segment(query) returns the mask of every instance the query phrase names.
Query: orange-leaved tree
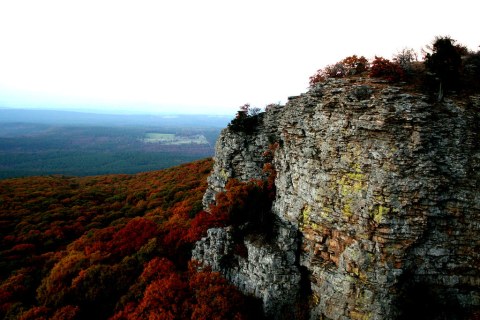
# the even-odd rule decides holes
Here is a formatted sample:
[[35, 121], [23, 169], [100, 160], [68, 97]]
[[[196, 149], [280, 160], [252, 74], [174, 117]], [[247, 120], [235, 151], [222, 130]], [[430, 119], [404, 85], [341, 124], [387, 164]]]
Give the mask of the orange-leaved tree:
[[370, 72], [370, 77], [382, 78], [390, 82], [398, 82], [404, 78], [404, 72], [400, 64], [396, 62], [391, 61], [382, 57], [375, 57], [371, 65]]
[[315, 84], [323, 82], [329, 78], [343, 78], [343, 77], [361, 74], [369, 69], [369, 63], [367, 59], [363, 56], [352, 55], [347, 57], [340, 61], [334, 64], [328, 65], [325, 68], [317, 70], [317, 72], [309, 78], [310, 87], [313, 87]]

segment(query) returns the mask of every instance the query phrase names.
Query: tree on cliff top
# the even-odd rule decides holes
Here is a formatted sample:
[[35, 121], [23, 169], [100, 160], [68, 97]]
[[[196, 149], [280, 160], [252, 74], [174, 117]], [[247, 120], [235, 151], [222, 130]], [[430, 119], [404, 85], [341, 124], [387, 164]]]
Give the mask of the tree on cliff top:
[[228, 126], [234, 131], [239, 132], [244, 132], [248, 134], [253, 132], [258, 122], [258, 114], [260, 113], [261, 109], [257, 107], [251, 107], [250, 104], [246, 104], [241, 106], [239, 111], [237, 113], [236, 117], [232, 120]]
[[465, 49], [465, 48], [459, 45], [455, 45], [456, 41], [447, 36], [442, 37], [436, 37], [431, 47], [427, 48], [433, 52], [427, 53], [425, 57], [425, 65], [428, 71], [432, 73], [439, 86], [437, 100], [442, 101], [444, 96], [444, 92], [455, 87], [459, 80], [460, 70], [462, 64], [461, 55]]

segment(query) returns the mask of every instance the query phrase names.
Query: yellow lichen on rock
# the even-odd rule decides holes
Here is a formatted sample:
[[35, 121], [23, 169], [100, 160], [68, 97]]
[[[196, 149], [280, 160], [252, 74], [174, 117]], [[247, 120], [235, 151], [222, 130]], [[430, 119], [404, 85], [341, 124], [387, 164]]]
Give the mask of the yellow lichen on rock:
[[343, 216], [349, 218], [354, 215], [354, 202], [362, 197], [362, 193], [366, 188], [366, 179], [365, 174], [361, 172], [360, 164], [354, 162], [351, 166], [352, 171], [342, 175], [338, 182], [339, 188], [339, 192], [343, 203], [341, 209]]

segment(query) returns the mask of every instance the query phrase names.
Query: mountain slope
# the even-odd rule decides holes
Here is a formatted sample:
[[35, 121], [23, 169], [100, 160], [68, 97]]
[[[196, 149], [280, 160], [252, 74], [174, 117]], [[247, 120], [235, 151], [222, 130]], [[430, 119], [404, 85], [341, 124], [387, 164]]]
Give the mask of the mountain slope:
[[201, 200], [206, 187], [206, 177], [212, 166], [212, 160], [203, 160], [165, 170], [132, 175], [113, 175], [78, 178], [55, 176], [0, 180], [0, 282], [0, 317], [7, 319], [136, 319], [158, 316], [165, 318], [191, 318], [213, 317], [224, 318], [248, 318], [248, 311], [256, 308], [244, 308], [247, 299], [217, 274], [206, 270], [200, 271], [194, 263], [189, 263], [191, 246], [208, 228], [216, 225], [202, 210]]

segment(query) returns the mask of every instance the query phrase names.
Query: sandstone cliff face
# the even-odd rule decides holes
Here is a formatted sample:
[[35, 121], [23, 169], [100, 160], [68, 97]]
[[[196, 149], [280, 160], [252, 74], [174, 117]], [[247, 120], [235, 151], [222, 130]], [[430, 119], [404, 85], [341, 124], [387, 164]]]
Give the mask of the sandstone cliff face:
[[285, 107], [272, 109], [262, 114], [257, 130], [249, 135], [225, 129], [217, 143], [214, 169], [204, 199], [205, 206], [214, 201], [214, 195], [225, 187], [226, 181], [233, 177], [244, 181], [262, 177], [263, 159], [261, 155], [273, 141], [280, 143], [274, 157], [277, 193], [272, 210], [276, 218], [273, 239], [266, 241], [245, 238], [248, 255], [239, 257], [233, 253], [228, 228], [210, 230], [208, 236], [197, 243], [192, 257], [213, 266], [244, 291], [262, 299], [267, 315], [278, 318], [286, 314], [284, 310], [303, 303], [308, 306], [310, 319], [382, 319], [413, 318], [410, 313], [417, 307], [433, 319], [437, 313], [446, 313], [451, 318], [480, 306], [480, 157], [479, 126], [480, 100], [478, 96], [432, 104], [425, 96], [367, 79], [340, 79], [326, 82], [297, 97], [291, 97]]

